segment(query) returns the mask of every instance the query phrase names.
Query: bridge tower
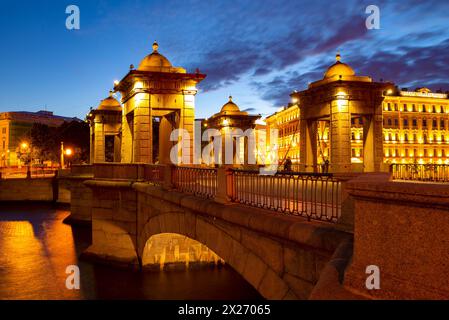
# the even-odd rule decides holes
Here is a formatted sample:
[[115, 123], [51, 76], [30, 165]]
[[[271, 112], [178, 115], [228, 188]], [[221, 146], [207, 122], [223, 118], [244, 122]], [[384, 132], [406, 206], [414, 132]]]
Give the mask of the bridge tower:
[[[137, 69], [131, 66], [129, 73], [113, 88], [121, 93], [123, 106], [122, 125], [122, 141], [121, 162], [157, 163], [164, 164], [170, 163], [170, 151], [175, 142], [170, 142], [170, 134], [175, 129], [183, 129], [190, 135], [188, 140], [184, 134], [178, 157], [189, 158], [190, 163], [193, 163], [194, 117], [195, 96], [197, 91], [196, 85], [204, 79], [205, 75], [198, 72], [189, 74], [182, 67], [174, 67], [166, 57], [159, 53], [159, 45], [154, 41], [153, 52], [143, 59]], [[182, 139], [180, 133], [177, 139]]]
[[[341, 62], [340, 54], [337, 54], [335, 63], [328, 68], [323, 79], [310, 84], [307, 90], [292, 93], [291, 97], [299, 105], [300, 119], [300, 162], [309, 171], [318, 171], [319, 163], [317, 163], [318, 156], [317, 143], [318, 122], [323, 121], [328, 123], [329, 131], [330, 156], [329, 160], [331, 172], [348, 172], [357, 171], [374, 172], [382, 170], [383, 157], [382, 122], [382, 102], [384, 98], [385, 91], [393, 86], [393, 83], [375, 82], [369, 77], [356, 75], [354, 70], [348, 65]], [[363, 163], [351, 163], [351, 125], [357, 118], [363, 125]]]
[[113, 94], [111, 90], [109, 97], [103, 100], [96, 109], [90, 111], [87, 117], [90, 125], [90, 163], [101, 162], [120, 162], [121, 142], [120, 127], [121, 127], [122, 105], [113, 96]]

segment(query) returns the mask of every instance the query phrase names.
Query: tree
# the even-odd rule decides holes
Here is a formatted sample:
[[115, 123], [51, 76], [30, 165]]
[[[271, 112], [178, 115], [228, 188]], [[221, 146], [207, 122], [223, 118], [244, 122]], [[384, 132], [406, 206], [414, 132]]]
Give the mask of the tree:
[[89, 154], [90, 133], [88, 124], [84, 122], [73, 121], [71, 122], [64, 122], [60, 127], [50, 127], [44, 124], [34, 123], [30, 131], [30, 137], [33, 153], [32, 158], [42, 163], [45, 161], [59, 162], [60, 158], [61, 142], [64, 142], [65, 149], [71, 148], [74, 152], [70, 160], [73, 163], [77, 163], [88, 162]]

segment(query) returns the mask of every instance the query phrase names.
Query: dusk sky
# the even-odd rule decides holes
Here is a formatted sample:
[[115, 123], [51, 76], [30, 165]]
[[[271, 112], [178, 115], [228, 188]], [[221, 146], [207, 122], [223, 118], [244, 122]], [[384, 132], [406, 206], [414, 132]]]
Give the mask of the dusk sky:
[[[192, 72], [197, 68], [208, 75], [197, 96], [196, 117], [207, 117], [218, 111], [231, 94], [241, 108], [266, 116], [288, 102], [290, 91], [305, 89], [309, 82], [321, 79], [327, 67], [335, 62], [335, 53], [340, 50], [343, 61], [352, 66], [358, 74], [395, 82], [401, 87], [415, 88], [425, 86], [435, 89], [449, 90], [449, 1], [286, 1], [276, 0], [219, 1], [215, 0], [111, 1], [81, 1], [42, 0], [38, 1], [2, 1], [0, 24], [2, 47], [0, 53], [1, 86], [0, 111], [37, 111], [45, 108], [57, 114], [84, 118], [90, 107], [96, 107], [108, 94], [115, 79], [121, 79], [128, 72], [130, 64], [138, 65], [145, 55], [149, 54], [154, 40], [159, 42], [159, 52], [166, 56], [174, 66], [181, 66]], [[65, 28], [66, 7], [71, 4], [78, 5], [81, 11], [81, 29], [69, 31]], [[365, 26], [365, 9], [370, 3], [380, 7], [381, 30], [367, 30]]]

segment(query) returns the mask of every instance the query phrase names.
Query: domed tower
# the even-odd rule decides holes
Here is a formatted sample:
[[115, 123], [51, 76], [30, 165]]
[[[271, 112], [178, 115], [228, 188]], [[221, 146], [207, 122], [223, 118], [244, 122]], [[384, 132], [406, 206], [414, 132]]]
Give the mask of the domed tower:
[[[204, 122], [207, 129], [214, 129], [221, 134], [221, 154], [214, 154], [214, 164], [238, 165], [255, 164], [256, 140], [255, 132], [247, 129], [254, 129], [256, 125], [256, 121], [262, 116], [258, 115], [250, 115], [245, 111], [241, 111], [239, 107], [233, 100], [232, 96], [230, 96], [228, 102], [223, 105], [220, 111], [209, 118]], [[214, 148], [220, 148], [219, 144], [215, 144]], [[232, 147], [232, 150], [226, 150], [226, 147]]]
[[[160, 53], [158, 42], [153, 42], [153, 52], [145, 57], [136, 70], [132, 65], [129, 73], [113, 88], [121, 93], [123, 107], [122, 130], [122, 162], [161, 163], [170, 163], [170, 152], [175, 142], [170, 142], [170, 135], [174, 129], [184, 129], [179, 131], [178, 141], [182, 139], [181, 147], [178, 153], [178, 160], [183, 158], [184, 163], [193, 163], [194, 116], [195, 98], [197, 91], [196, 85], [207, 76], [198, 72], [194, 73], [188, 73], [182, 67], [174, 67], [166, 57]], [[186, 132], [191, 139], [186, 139]]]
[[[323, 165], [328, 166], [330, 172], [358, 172], [363, 171], [370, 172], [383, 170], [382, 111], [382, 103], [385, 92], [393, 83], [375, 82], [369, 77], [357, 75], [351, 66], [342, 62], [340, 53], [337, 53], [335, 62], [325, 71], [323, 79], [310, 83], [308, 89], [300, 92], [295, 92], [291, 94], [292, 99], [299, 108], [300, 162], [304, 170], [320, 171]], [[360, 125], [364, 133], [356, 139], [352, 137], [352, 128], [354, 124]], [[323, 143], [323, 133], [319, 133], [320, 129], [330, 138]], [[326, 149], [323, 153], [323, 144]]]
[[109, 96], [102, 101], [96, 109], [90, 111], [87, 117], [90, 125], [90, 133], [91, 137], [90, 150], [90, 163], [107, 162], [120, 162], [121, 146], [121, 133], [120, 135], [122, 116], [122, 107], [119, 101], [114, 98], [112, 91], [111, 91]]

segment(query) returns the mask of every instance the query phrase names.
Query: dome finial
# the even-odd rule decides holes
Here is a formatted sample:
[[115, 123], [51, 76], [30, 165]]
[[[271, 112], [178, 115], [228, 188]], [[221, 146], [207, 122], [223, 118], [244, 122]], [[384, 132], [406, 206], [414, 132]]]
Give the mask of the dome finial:
[[109, 93], [109, 97], [113, 97], [113, 95], [114, 91], [112, 90], [110, 90]]
[[229, 102], [233, 102], [232, 101], [233, 98], [231, 94], [229, 97]]
[[157, 52], [158, 50], [158, 46], [159, 48], [157, 41], [155, 40], [152, 47], [153, 47], [153, 52]]
[[339, 62], [340, 62], [341, 58], [340, 52], [338, 49], [336, 56], [336, 61]]

